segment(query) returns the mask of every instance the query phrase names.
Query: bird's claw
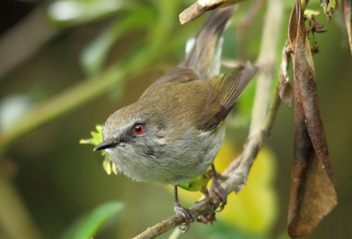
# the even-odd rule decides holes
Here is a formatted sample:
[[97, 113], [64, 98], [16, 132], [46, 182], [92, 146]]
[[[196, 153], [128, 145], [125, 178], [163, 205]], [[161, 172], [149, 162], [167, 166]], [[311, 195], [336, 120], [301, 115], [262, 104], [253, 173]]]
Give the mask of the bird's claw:
[[224, 190], [219, 183], [215, 180], [213, 180], [213, 182], [211, 190], [211, 198], [213, 203], [215, 204], [219, 204], [218, 209], [217, 207], [217, 212], [218, 212], [222, 211], [225, 206], [227, 202], [227, 197]]
[[212, 177], [212, 184], [210, 192], [210, 197], [212, 201], [215, 205], [219, 205], [216, 212], [222, 211], [227, 202], [227, 196], [224, 190], [221, 186], [220, 183], [224, 176], [216, 172], [214, 165], [212, 163], [211, 167]]
[[180, 204], [176, 203], [175, 202], [174, 209], [175, 214], [180, 216], [184, 219], [184, 223], [178, 227], [180, 231], [185, 232], [186, 232], [189, 230], [190, 224], [191, 223], [195, 221], [194, 217], [192, 215], [188, 209], [181, 206]]
[[197, 219], [197, 221], [205, 224], [211, 224], [216, 221], [215, 212], [210, 213], [205, 215], [199, 215]]

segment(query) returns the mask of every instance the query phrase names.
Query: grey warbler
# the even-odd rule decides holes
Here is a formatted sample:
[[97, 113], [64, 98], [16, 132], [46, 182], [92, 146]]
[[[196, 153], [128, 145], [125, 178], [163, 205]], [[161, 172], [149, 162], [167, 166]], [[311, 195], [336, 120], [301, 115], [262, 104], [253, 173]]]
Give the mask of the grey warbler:
[[[213, 182], [218, 186], [213, 162], [223, 142], [225, 134], [225, 128], [223, 122], [232, 109], [235, 101], [256, 72], [258, 68], [249, 63], [236, 69], [231, 73], [219, 74], [222, 41], [221, 36], [226, 24], [233, 14], [233, 7], [228, 7], [212, 12], [209, 17], [193, 40], [184, 61], [161, 77], [147, 88], [140, 98], [136, 102], [118, 110], [108, 117], [103, 128], [103, 143], [97, 146], [94, 150], [104, 150], [115, 164], [118, 170], [135, 181], [152, 182], [174, 185], [175, 195], [174, 211], [182, 215], [185, 219], [189, 219], [190, 215], [179, 203], [177, 195], [177, 185], [205, 173], [211, 167], [214, 176]], [[227, 199], [222, 197], [220, 188], [218, 197], [225, 203]]]

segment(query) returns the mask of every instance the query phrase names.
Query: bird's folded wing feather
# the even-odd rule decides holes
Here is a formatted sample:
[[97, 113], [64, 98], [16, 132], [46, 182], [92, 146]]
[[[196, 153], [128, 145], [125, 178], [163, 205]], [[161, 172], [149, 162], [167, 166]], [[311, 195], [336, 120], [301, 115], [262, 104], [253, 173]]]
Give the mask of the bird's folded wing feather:
[[199, 118], [199, 128], [206, 131], [215, 129], [227, 116], [233, 107], [236, 100], [257, 71], [259, 69], [248, 62], [247, 65], [237, 68], [234, 72], [215, 76], [209, 80], [209, 86], [210, 90], [208, 103], [205, 107], [203, 112]]
[[187, 67], [179, 66], [178, 66], [165, 74], [148, 87], [141, 97], [140, 96], [141, 99], [147, 95], [158, 85], [166, 83], [183, 83], [199, 79], [199, 77], [197, 73], [193, 70]]

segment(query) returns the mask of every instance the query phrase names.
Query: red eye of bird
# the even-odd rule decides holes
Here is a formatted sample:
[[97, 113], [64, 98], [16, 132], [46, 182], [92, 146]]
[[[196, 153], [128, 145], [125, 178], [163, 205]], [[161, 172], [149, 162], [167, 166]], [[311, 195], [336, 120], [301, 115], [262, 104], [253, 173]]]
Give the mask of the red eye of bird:
[[135, 135], [139, 135], [143, 134], [143, 133], [145, 129], [143, 124], [136, 124], [133, 128], [133, 132]]

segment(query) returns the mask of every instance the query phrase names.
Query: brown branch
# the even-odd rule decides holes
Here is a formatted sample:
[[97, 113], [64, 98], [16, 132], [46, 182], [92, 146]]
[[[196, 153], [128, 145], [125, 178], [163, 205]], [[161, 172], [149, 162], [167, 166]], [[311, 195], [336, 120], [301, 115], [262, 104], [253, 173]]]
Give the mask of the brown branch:
[[235, 4], [243, 1], [245, 0], [198, 0], [190, 6], [182, 12], [181, 12], [179, 16], [179, 20], [182, 25], [192, 21], [199, 17], [200, 16], [205, 12], [209, 10], [213, 10], [217, 8]]
[[[271, 129], [281, 101], [277, 89], [273, 103], [269, 111], [270, 101], [271, 83], [274, 73], [275, 57], [277, 50], [277, 43], [281, 25], [283, 9], [283, 3], [279, 0], [269, 0], [266, 16], [262, 42], [261, 51], [257, 62], [261, 69], [258, 75], [257, 89], [253, 111], [250, 134], [247, 142], [241, 155], [231, 163], [225, 171], [223, 175], [228, 177], [220, 184], [227, 196], [233, 191], [238, 192], [244, 187], [252, 164], [257, 155], [258, 151], [270, 134]], [[154, 238], [184, 223], [182, 216], [173, 216], [148, 228], [140, 234], [132, 239], [145, 239]], [[188, 209], [194, 218], [201, 216], [213, 215], [219, 203], [214, 204], [208, 200], [202, 199]], [[254, 112], [257, 108], [261, 108], [260, 114]]]
[[[270, 115], [271, 110], [268, 116], [268, 110], [270, 103], [270, 96], [272, 79], [274, 74], [275, 61], [278, 41], [283, 15], [283, 6], [282, 2], [275, 0], [269, 0], [266, 16], [260, 53], [256, 64], [260, 67], [258, 77], [255, 98], [252, 113], [252, 117], [248, 139], [246, 146], [243, 152], [239, 158], [240, 161], [235, 160], [225, 172], [227, 174], [237, 167], [236, 173], [239, 178], [235, 180], [237, 185], [233, 189], [237, 192], [243, 187], [244, 187], [251, 167], [260, 147], [263, 143], [269, 133], [270, 127], [268, 127], [271, 122], [265, 119]], [[274, 104], [275, 108], [277, 103], [275, 98]], [[241, 180], [243, 184], [239, 184]]]

